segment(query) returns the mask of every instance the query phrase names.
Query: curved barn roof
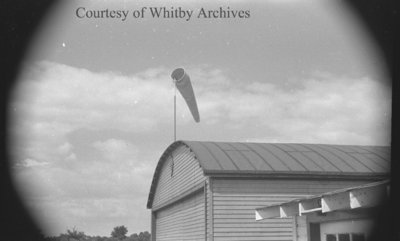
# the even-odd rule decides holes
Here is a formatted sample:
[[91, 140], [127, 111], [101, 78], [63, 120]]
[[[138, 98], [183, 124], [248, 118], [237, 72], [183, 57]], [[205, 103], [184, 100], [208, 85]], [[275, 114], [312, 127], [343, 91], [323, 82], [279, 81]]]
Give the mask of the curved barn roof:
[[255, 143], [220, 142], [178, 141], [173, 143], [165, 150], [158, 163], [154, 174], [148, 201], [151, 202], [157, 184], [159, 173], [163, 164], [171, 152], [181, 145], [185, 145], [193, 151], [205, 175], [210, 176], [252, 176], [259, 175], [267, 177], [284, 177], [288, 178], [301, 176], [311, 178], [322, 177], [326, 178], [384, 176], [389, 174], [390, 170], [390, 147], [384, 146], [364, 146], [342, 145], [310, 144]]

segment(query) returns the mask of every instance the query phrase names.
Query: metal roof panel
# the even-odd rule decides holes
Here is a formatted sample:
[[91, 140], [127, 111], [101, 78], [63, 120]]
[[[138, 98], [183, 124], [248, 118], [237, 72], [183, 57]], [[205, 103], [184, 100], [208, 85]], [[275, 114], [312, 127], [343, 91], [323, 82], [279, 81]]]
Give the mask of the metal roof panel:
[[322, 156], [317, 154], [316, 152], [302, 152], [303, 154], [319, 166], [323, 171], [328, 172], [341, 172], [341, 170], [340, 170]]
[[244, 143], [240, 143], [232, 142], [234, 143], [229, 143], [229, 144], [234, 150], [243, 151], [248, 151], [250, 150], [248, 146], [247, 148], [246, 144], [245, 146]]
[[269, 151], [263, 148], [261, 144], [259, 143], [247, 143], [248, 146], [253, 150], [260, 156], [264, 159], [263, 160], [271, 166], [274, 171], [289, 171], [290, 169], [285, 165], [275, 156]]
[[[354, 154], [359, 155], [358, 153], [346, 147], [324, 146], [323, 148], [328, 151], [329, 151], [334, 154], [342, 160], [355, 171], [358, 172], [373, 172], [373, 169], [372, 169], [365, 165], [357, 159], [353, 157]], [[350, 152], [345, 152], [347, 151], [352, 151]]]
[[373, 153], [367, 153], [362, 155], [366, 157], [377, 165], [388, 171], [390, 170], [390, 163], [386, 161], [386, 160], [379, 156]]
[[314, 151], [310, 149], [305, 146], [304, 146], [300, 144], [294, 144], [288, 143], [290, 144], [281, 144], [284, 146], [289, 146], [295, 151], [305, 152], [309, 151], [307, 152]]
[[363, 154], [361, 153], [369, 153], [371, 152], [363, 148], [358, 146], [355, 146], [351, 145], [353, 146], [348, 146], [349, 149], [350, 147], [353, 151], [354, 152]]
[[386, 172], [390, 171], [381, 166], [376, 163], [368, 158], [365, 154], [353, 153], [355, 154], [351, 154], [352, 156], [358, 160], [363, 163], [371, 169], [375, 171], [376, 172]]
[[385, 160], [389, 162], [390, 160], [390, 148], [381, 147], [367, 146], [361, 146], [359, 147], [366, 150], [370, 153], [373, 153], [381, 157]]
[[[223, 170], [238, 170], [238, 169], [227, 154], [223, 151], [217, 143], [213, 142], [204, 142], [204, 144], [213, 155], [219, 162]], [[210, 161], [211, 160], [203, 159], [200, 158], [198, 159], [204, 162]]]
[[151, 208], [153, 196], [162, 167], [172, 152], [183, 145], [188, 147], [194, 153], [196, 158], [203, 170], [205, 175], [226, 177], [229, 176], [241, 176], [285, 178], [328, 178], [380, 178], [388, 176], [390, 172], [390, 147], [329, 145], [323, 144], [292, 144], [249, 143], [209, 142], [191, 141], [178, 141], [171, 144], [164, 152], [160, 158], [154, 173], [147, 206]]
[[204, 170], [212, 170], [221, 169], [221, 165], [219, 164], [219, 160], [214, 156], [212, 154], [203, 143], [199, 142], [186, 142], [192, 147], [191, 149], [195, 154], [196, 158], [200, 158], [205, 159], [210, 161], [205, 162], [201, 161], [200, 164]]
[[225, 152], [231, 159], [235, 164], [239, 170], [255, 170], [255, 168], [254, 168], [240, 151], [228, 150], [225, 151]]
[[242, 153], [249, 161], [256, 170], [265, 171], [272, 171], [272, 169], [270, 165], [269, 165], [256, 153], [253, 151], [250, 150], [246, 151], [242, 151]]
[[290, 155], [297, 160], [302, 163], [303, 166], [309, 171], [325, 171], [319, 166], [311, 159], [307, 157], [301, 152], [296, 151], [294, 152], [289, 152]]
[[284, 151], [287, 152], [296, 151], [296, 149], [295, 149], [291, 146], [286, 144], [274, 143], [274, 145], [278, 147]]
[[273, 144], [268, 144], [270, 145], [263, 144], [262, 147], [269, 151], [280, 160], [283, 164], [289, 168], [289, 170], [296, 171], [304, 171], [307, 170], [294, 159], [284, 151], [282, 150], [278, 147]]
[[336, 167], [336, 168], [342, 172], [353, 172], [355, 171], [346, 161], [341, 159], [337, 156], [338, 152], [334, 149], [330, 148], [329, 150], [326, 150], [326, 145], [324, 149], [323, 146], [325, 145], [315, 145], [307, 144], [307, 148], [308, 147], [316, 152], [315, 153], [321, 156], [326, 160]]

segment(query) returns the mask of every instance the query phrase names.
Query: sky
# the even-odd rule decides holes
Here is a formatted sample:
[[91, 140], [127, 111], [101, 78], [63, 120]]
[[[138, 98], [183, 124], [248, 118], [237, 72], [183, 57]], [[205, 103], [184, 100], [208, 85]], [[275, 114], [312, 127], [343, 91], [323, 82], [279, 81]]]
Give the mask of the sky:
[[[11, 121], [9, 132], [11, 146], [13, 179], [21, 197], [46, 235], [57, 235], [73, 228], [91, 235], [109, 236], [114, 226], [125, 225], [129, 234], [150, 230], [150, 211], [146, 209], [147, 198], [156, 164], [164, 151], [173, 141], [173, 101], [174, 87], [170, 75], [175, 68], [183, 67], [191, 78], [200, 114], [201, 123], [195, 123], [181, 95], [177, 99], [177, 140], [292, 143], [313, 143], [367, 145], [390, 145], [391, 85], [380, 53], [361, 24], [344, 5], [332, 0], [306, 1], [297, 0], [205, 1], [74, 1], [62, 2], [53, 8], [38, 31], [22, 67], [9, 109]], [[90, 10], [120, 10], [131, 11], [126, 20], [106, 18], [78, 18], [75, 11], [80, 7]], [[193, 17], [187, 21], [183, 18], [152, 18], [149, 7], [180, 8], [193, 11]], [[198, 18], [194, 16], [202, 9], [215, 10], [224, 9], [249, 11], [249, 18]], [[143, 18], [134, 18], [132, 12], [147, 7]]]

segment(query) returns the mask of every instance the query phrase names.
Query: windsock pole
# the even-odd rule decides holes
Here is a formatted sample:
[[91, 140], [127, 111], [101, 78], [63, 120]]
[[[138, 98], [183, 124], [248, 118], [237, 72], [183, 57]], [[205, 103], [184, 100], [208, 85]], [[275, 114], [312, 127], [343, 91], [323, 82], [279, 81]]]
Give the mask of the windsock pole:
[[176, 83], [176, 80], [173, 80], [174, 88], [174, 143], [176, 140], [176, 89], [177, 89], [176, 85], [175, 81]]

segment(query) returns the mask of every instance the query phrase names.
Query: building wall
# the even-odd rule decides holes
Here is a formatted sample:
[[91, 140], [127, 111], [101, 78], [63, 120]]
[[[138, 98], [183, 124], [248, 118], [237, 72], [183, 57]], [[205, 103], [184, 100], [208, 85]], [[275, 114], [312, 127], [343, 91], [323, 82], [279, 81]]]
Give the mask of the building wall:
[[266, 179], [262, 180], [258, 179], [219, 179], [212, 179], [212, 196], [211, 198], [213, 203], [211, 212], [213, 219], [212, 227], [213, 235], [215, 241], [232, 240], [296, 240], [298, 235], [293, 228], [296, 224], [293, 218], [282, 219], [278, 218], [259, 221], [255, 221], [255, 216], [254, 209], [270, 205], [277, 204], [299, 198], [363, 184], [366, 181], [322, 180], [276, 180]]
[[212, 236], [213, 230], [212, 232], [213, 224], [213, 219], [212, 221], [213, 214], [213, 210], [212, 205], [213, 207], [213, 202], [212, 197], [213, 195], [211, 191], [211, 185], [212, 187], [211, 179], [208, 179], [207, 181], [206, 196], [207, 197], [206, 204], [206, 209], [207, 213], [206, 218], [206, 240], [212, 240]]
[[205, 204], [204, 191], [202, 190], [185, 198], [179, 202], [162, 209], [156, 212], [156, 241], [205, 241]]
[[[170, 157], [166, 160], [161, 170], [155, 193], [154, 198], [153, 205], [153, 209], [161, 206], [172, 199], [181, 195], [191, 190], [191, 189], [204, 183], [206, 179], [200, 166], [198, 162], [194, 157], [194, 153], [190, 151], [190, 149], [185, 146], [180, 146], [174, 151]], [[171, 167], [173, 161], [173, 168]]]
[[154, 220], [152, 223], [152, 231], [155, 235], [153, 240], [161, 241], [200, 240], [204, 241], [206, 234], [206, 196], [207, 191], [203, 188], [206, 183], [206, 178], [203, 174], [202, 170], [190, 149], [184, 146], [179, 146], [167, 159], [162, 166], [154, 196], [153, 204], [152, 208], [154, 216]]

